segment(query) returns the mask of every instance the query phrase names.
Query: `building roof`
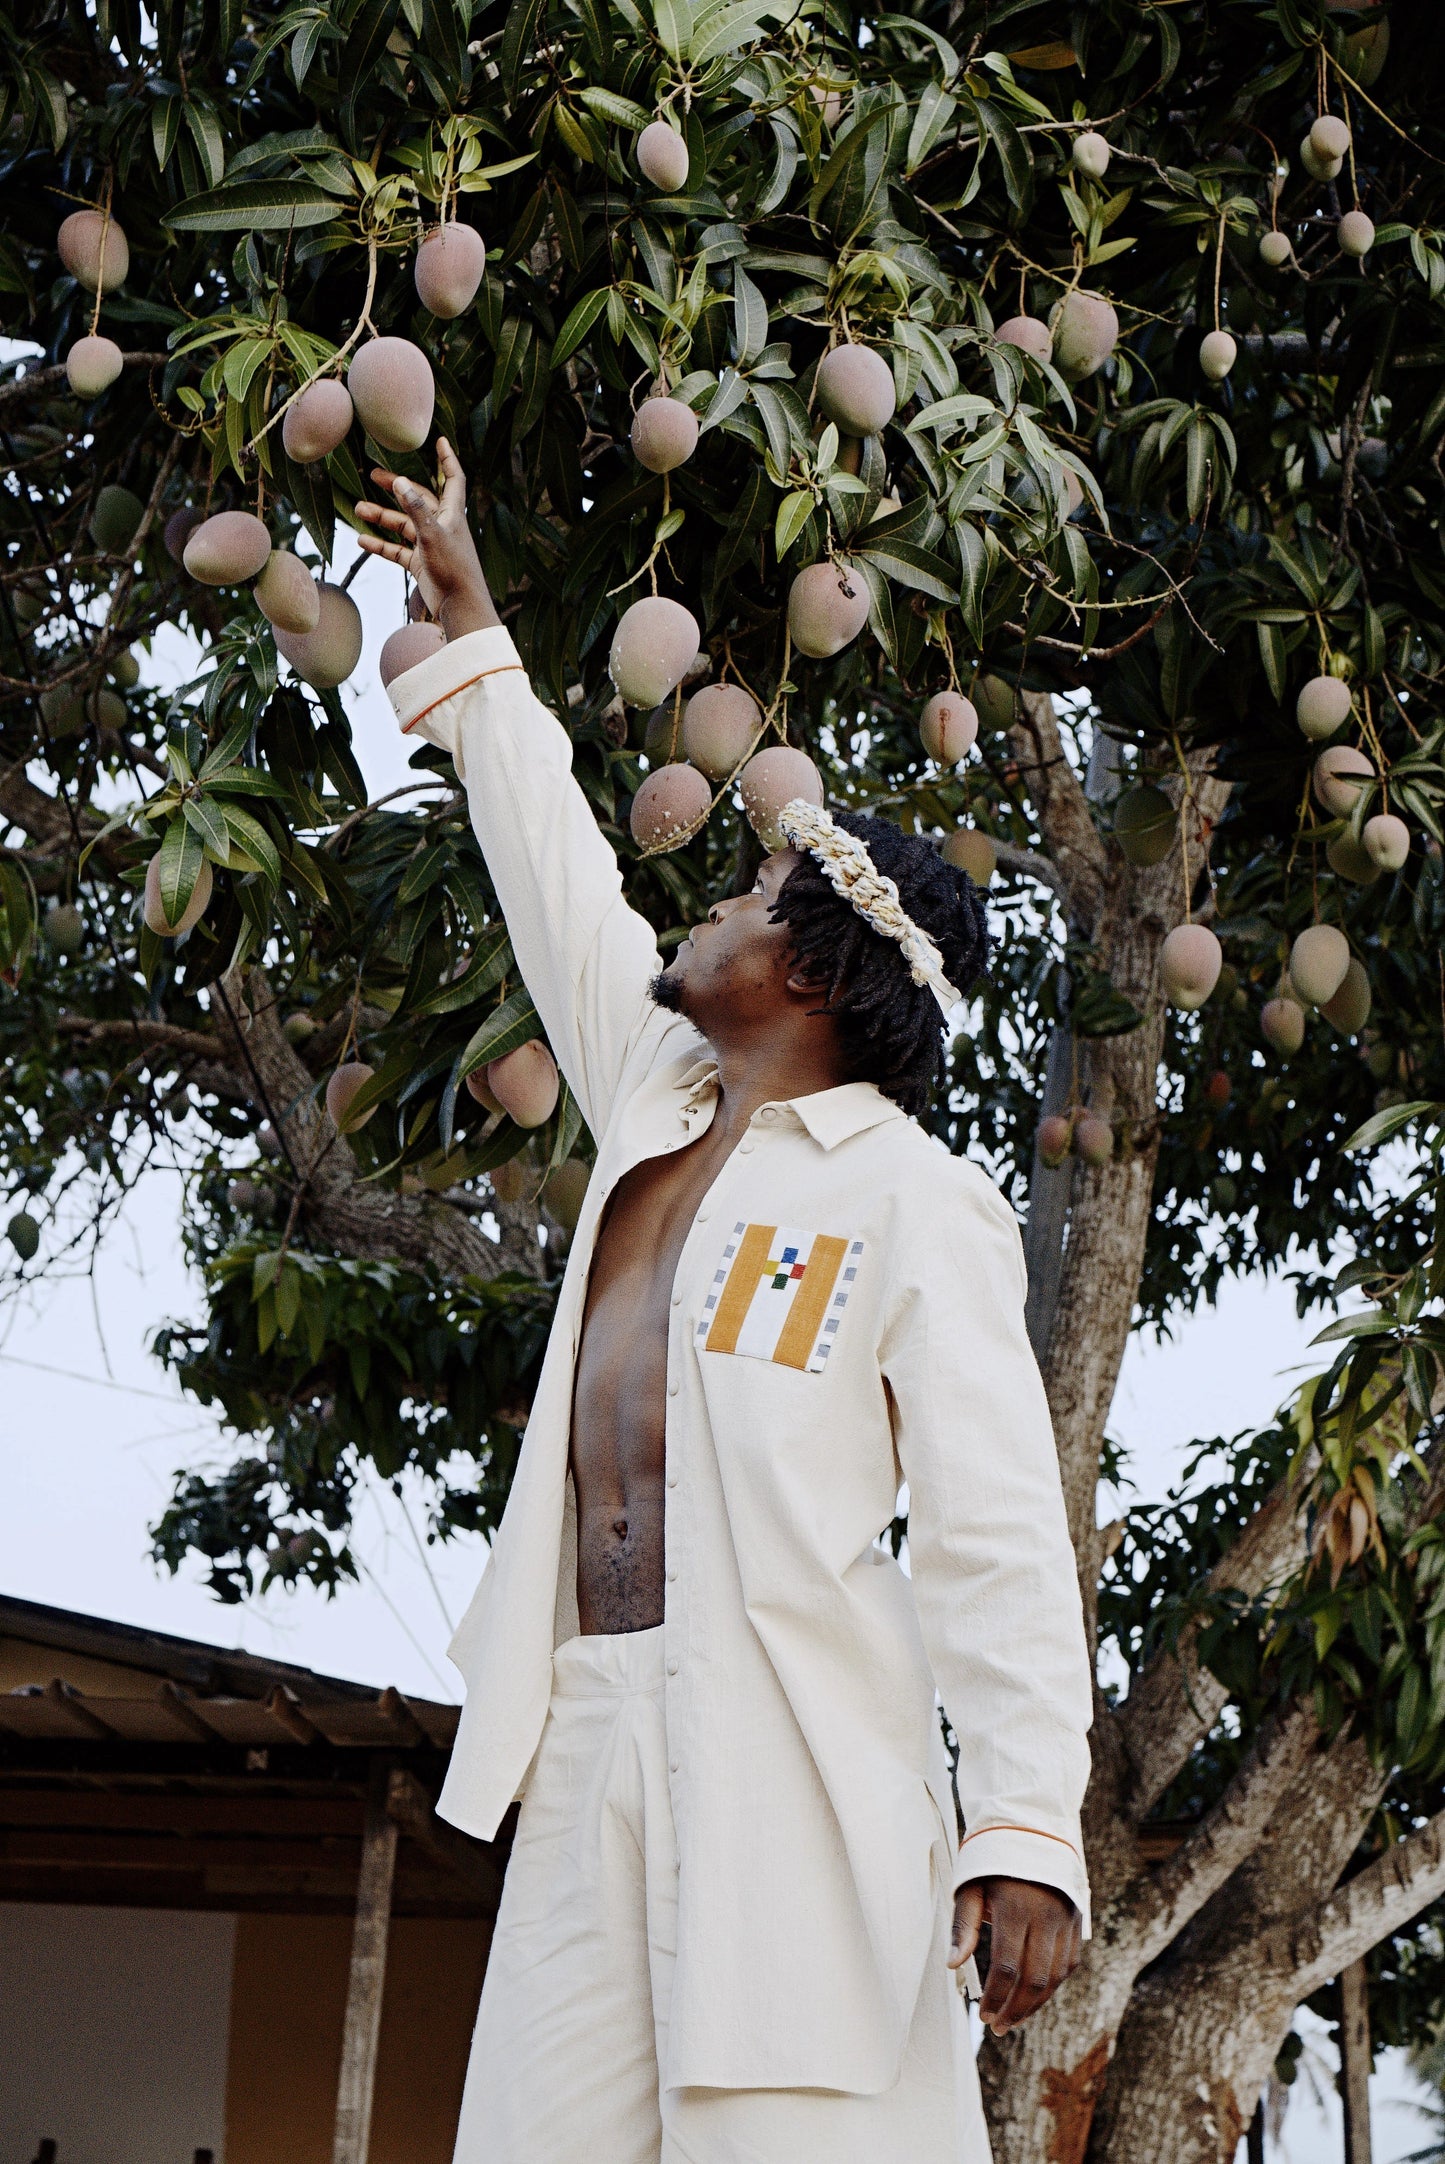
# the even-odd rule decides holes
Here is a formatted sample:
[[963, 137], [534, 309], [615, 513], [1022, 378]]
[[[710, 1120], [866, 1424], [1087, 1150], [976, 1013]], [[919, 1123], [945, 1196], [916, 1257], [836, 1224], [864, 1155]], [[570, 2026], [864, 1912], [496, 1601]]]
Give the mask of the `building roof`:
[[0, 1902], [14, 1900], [200, 1909], [349, 1913], [356, 1901], [364, 1821], [379, 1780], [402, 1836], [392, 1902], [397, 1914], [487, 1918], [495, 1913], [510, 1826], [497, 1844], [476, 1842], [436, 1818], [434, 1806], [459, 1717], [459, 1707], [323, 1676], [297, 1666], [22, 1600], [0, 1597]]
[[459, 1707], [321, 1675], [300, 1666], [0, 1595], [0, 1641], [12, 1645], [4, 1672], [15, 1673], [15, 1645], [24, 1647], [35, 1679], [0, 1687], [0, 1736], [60, 1742], [83, 1739], [186, 1744], [213, 1742], [250, 1748], [322, 1742], [340, 1748], [451, 1747], [459, 1714]]

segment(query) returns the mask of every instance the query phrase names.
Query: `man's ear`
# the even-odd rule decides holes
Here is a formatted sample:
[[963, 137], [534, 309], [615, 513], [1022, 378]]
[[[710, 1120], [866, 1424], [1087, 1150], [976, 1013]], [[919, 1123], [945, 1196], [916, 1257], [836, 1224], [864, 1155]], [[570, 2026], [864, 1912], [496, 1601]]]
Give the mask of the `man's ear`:
[[784, 981], [786, 990], [796, 998], [821, 1001], [826, 1005], [828, 988], [824, 978], [811, 972], [805, 964], [799, 963], [794, 965]]

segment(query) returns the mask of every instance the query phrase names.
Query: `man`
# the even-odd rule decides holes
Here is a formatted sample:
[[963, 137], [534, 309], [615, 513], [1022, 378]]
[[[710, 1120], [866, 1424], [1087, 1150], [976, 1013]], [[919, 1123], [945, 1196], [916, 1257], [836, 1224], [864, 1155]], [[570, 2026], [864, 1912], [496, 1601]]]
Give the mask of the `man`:
[[[461, 2164], [973, 2164], [989, 2155], [958, 1980], [987, 1920], [992, 1944], [982, 2017], [1001, 2032], [1039, 2006], [1076, 1965], [1088, 1898], [1079, 1834], [1091, 1689], [1048, 1411], [1023, 1330], [1024, 1278], [1017, 1224], [990, 1182], [913, 1124], [938, 1069], [942, 1017], [985, 958], [978, 897], [929, 845], [883, 823], [789, 807], [796, 846], [766, 858], [753, 893], [716, 904], [665, 969], [571, 772], [568, 735], [534, 697], [486, 588], [466, 521], [463, 473], [441, 442], [442, 496], [379, 471], [397, 506], [361, 504], [368, 546], [413, 572], [449, 643], [390, 687], [400, 721], [454, 756], [526, 983], [598, 1147], [510, 1500], [476, 1598], [451, 1647], [468, 1694], [441, 1810], [484, 1839], [519, 1792], [523, 1804], [482, 1997], [457, 2146]], [[879, 1541], [908, 1482], [911, 1578]], [[938, 1691], [958, 1737], [961, 1847], [936, 1711]]]

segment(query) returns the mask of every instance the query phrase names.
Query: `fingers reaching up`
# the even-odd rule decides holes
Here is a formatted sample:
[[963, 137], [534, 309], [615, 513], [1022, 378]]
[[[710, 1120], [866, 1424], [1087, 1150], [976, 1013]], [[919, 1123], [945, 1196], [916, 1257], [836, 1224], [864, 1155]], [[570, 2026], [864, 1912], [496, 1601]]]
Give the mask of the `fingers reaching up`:
[[356, 518], [372, 530], [359, 535], [362, 549], [396, 564], [416, 579], [429, 610], [441, 620], [449, 638], [498, 623], [468, 524], [466, 478], [450, 441], [440, 437], [436, 446], [440, 493], [382, 466], [372, 470], [378, 492], [392, 501], [358, 501]]

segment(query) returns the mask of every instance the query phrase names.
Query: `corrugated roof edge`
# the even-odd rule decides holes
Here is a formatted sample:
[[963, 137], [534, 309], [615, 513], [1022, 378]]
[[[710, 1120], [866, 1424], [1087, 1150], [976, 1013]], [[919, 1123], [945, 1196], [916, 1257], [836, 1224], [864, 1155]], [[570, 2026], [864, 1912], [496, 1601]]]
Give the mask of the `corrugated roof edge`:
[[[288, 1688], [303, 1703], [376, 1702], [379, 1686], [325, 1676], [300, 1666], [165, 1634], [153, 1630], [0, 1594], [0, 1635], [128, 1666], [174, 1681], [204, 1695], [265, 1698], [278, 1684]], [[414, 1706], [444, 1705], [405, 1694]]]

